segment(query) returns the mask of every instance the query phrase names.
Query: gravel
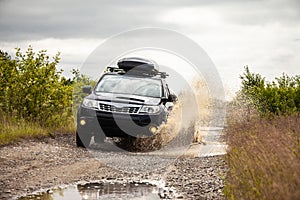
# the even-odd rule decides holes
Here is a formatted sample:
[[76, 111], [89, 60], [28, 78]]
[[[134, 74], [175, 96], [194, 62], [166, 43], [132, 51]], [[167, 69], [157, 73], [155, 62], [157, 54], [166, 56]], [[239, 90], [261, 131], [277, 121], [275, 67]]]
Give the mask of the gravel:
[[166, 180], [166, 186], [176, 188], [176, 191], [182, 195], [186, 199], [224, 199], [222, 191], [224, 185], [222, 177], [226, 174], [226, 166], [222, 156], [213, 156], [215, 157], [193, 158], [188, 158], [178, 159], [175, 164], [175, 169], [171, 170], [167, 175]]
[[[114, 152], [97, 151], [97, 155], [108, 164], [107, 166], [102, 162], [94, 158], [92, 154], [87, 150], [75, 147], [74, 135], [58, 135], [53, 138], [47, 138], [36, 140], [26, 141], [22, 141], [14, 145], [0, 147], [0, 199], [15, 199], [20, 196], [43, 190], [47, 190], [60, 185], [66, 185], [75, 184], [81, 181], [89, 182], [92, 181], [98, 181], [141, 182], [155, 183], [161, 189], [159, 194], [161, 198], [206, 199], [223, 199], [222, 189], [224, 184], [222, 178], [226, 173], [226, 166], [222, 156], [205, 157], [183, 156], [176, 160], [172, 157], [165, 157], [161, 156]], [[118, 162], [120, 166], [130, 166], [131, 168], [118, 170], [118, 167], [110, 168], [109, 164], [114, 165]], [[153, 165], [156, 160], [157, 166]]]

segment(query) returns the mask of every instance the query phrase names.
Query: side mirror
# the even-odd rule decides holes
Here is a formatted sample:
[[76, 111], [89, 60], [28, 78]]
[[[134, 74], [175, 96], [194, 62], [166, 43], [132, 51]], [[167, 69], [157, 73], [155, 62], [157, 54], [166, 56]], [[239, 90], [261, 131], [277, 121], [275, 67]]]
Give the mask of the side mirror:
[[169, 101], [169, 99], [165, 97], [162, 97], [161, 101], [165, 104], [165, 103]]
[[168, 98], [169, 101], [172, 102], [176, 102], [178, 100], [176, 95], [172, 94], [170, 94]]
[[168, 111], [172, 110], [174, 106], [175, 105], [171, 102], [167, 102], [165, 105]]
[[85, 93], [90, 94], [91, 92], [91, 86], [83, 86], [82, 88], [82, 92]]

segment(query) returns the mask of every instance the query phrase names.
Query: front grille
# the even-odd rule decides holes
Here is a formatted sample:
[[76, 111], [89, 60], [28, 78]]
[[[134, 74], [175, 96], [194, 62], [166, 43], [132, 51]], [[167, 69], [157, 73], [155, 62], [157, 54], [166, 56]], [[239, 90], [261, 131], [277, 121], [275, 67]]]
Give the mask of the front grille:
[[140, 108], [141, 107], [117, 107], [113, 105], [101, 103], [99, 105], [100, 112], [101, 111], [109, 112], [122, 113], [137, 114]]

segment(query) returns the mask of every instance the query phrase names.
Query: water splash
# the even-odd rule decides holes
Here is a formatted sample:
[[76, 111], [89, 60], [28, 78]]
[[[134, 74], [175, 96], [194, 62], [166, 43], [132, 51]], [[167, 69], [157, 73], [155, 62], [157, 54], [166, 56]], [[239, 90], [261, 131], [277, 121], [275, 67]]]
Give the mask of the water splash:
[[130, 138], [123, 141], [131, 151], [141, 151], [143, 152], [159, 150], [163, 148], [168, 149], [174, 147], [178, 147], [188, 145], [192, 142], [202, 143], [201, 128], [204, 125], [208, 125], [211, 118], [211, 114], [212, 102], [206, 82], [202, 79], [192, 80], [191, 88], [181, 92], [178, 96], [178, 102], [176, 102], [172, 110], [169, 114], [168, 118], [167, 123], [163, 123], [159, 128], [156, 134], [151, 137], [143, 138], [136, 138], [134, 139]]

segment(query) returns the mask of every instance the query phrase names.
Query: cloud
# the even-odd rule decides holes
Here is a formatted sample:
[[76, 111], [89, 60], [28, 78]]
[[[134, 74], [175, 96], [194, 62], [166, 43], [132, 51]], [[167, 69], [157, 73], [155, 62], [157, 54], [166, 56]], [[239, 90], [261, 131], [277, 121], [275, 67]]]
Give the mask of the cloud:
[[43, 1], [33, 0], [22, 1], [12, 0], [0, 0], [0, 48], [9, 51], [15, 47], [27, 48], [29, 43], [38, 49], [46, 49], [54, 55], [57, 51], [62, 51], [62, 65], [68, 69], [74, 66], [79, 67], [92, 50], [104, 39], [120, 32], [141, 27], [160, 27], [175, 30], [188, 36], [202, 46], [215, 63], [218, 68], [222, 78], [230, 87], [237, 87], [239, 83], [238, 76], [242, 73], [244, 65], [249, 65], [253, 71], [260, 73], [270, 79], [281, 74], [283, 71], [289, 74], [299, 74], [299, 68], [300, 60], [299, 56], [300, 46], [299, 38], [300, 32], [300, 0], [249, 0], [245, 1], [235, 0], [224, 1], [210, 0], [176, 0], [163, 0], [159, 1], [147, 0], [125, 0], [121, 1], [113, 0], [90, 1], [68, 0], [63, 1], [55, 0], [47, 0]]
[[46, 1], [32, 0], [21, 1], [13, 0], [2, 0], [0, 3], [0, 36], [1, 40], [24, 40], [41, 39], [49, 37], [60, 38], [91, 38], [106, 37], [112, 34], [142, 26], [168, 26], [168, 28], [176, 28], [177, 26], [171, 23], [167, 24], [163, 23], [159, 17], [163, 13], [183, 7], [193, 7], [210, 5], [215, 6], [221, 6], [229, 4], [236, 4], [239, 0], [231, 0], [224, 3], [222, 1], [210, 0], [201, 1], [193, 0], [188, 1], [182, 0], [177, 1], [169, 0], [154, 1], [150, 0], [132, 0], [128, 1], [104, 0], [99, 1], [93, 0], [89, 1], [71, 0], [66, 0], [62, 1], [56, 0], [44, 0]]
[[270, 80], [275, 76], [279, 76], [284, 72], [293, 75], [299, 73], [298, 67], [300, 63], [299, 54], [299, 45], [297, 41], [300, 34], [300, 20], [298, 12], [299, 3], [295, 1], [286, 2], [270, 1], [261, 1], [258, 3], [240, 1], [242, 2], [230, 2], [226, 4], [208, 4], [204, 6], [184, 7], [177, 8], [165, 13], [158, 17], [166, 24], [173, 24], [178, 27], [179, 31], [187, 35], [193, 39], [205, 49], [217, 66], [223, 80], [232, 88], [238, 89], [239, 81], [238, 77], [243, 71], [243, 66], [249, 65], [252, 70], [260, 73], [265, 76]]
[[143, 1], [136, 0], [130, 1], [110, 1], [106, 0], [98, 1], [72, 1], [74, 0], [60, 1], [56, 0], [52, 1], [44, 1], [30, 0], [24, 1], [8, 0], [0, 1], [0, 25], [1, 29], [0, 36], [3, 40], [15, 40], [40, 39], [49, 37], [62, 38], [91, 38], [106, 37], [114, 33], [142, 26], [159, 26], [160, 22], [155, 20], [155, 16], [159, 13], [177, 6], [177, 4], [172, 4], [173, 1], [165, 1], [155, 2], [147, 0]]
[[229, 5], [219, 9], [224, 11], [226, 15], [225, 18], [230, 21], [234, 23], [246, 25], [252, 25], [256, 26], [259, 25], [263, 26], [269, 24], [274, 24], [274, 23], [283, 25], [288, 26], [295, 25], [299, 24], [300, 16], [300, 2], [296, 0], [281, 1], [279, 0], [266, 0], [256, 4], [250, 3], [237, 5], [239, 4]]
[[89, 2], [83, 1], [36, 1], [32, 0], [26, 1], [13, 1], [1, 1], [1, 19], [0, 23], [1, 31], [0, 35], [2, 39], [10, 40], [39, 39], [50, 37], [61, 38], [78, 38], [101, 37], [110, 33], [122, 30], [126, 27], [130, 27], [134, 24], [139, 24], [140, 22], [147, 23], [147, 19], [144, 19], [143, 15], [133, 18], [132, 17], [135, 13], [119, 4], [118, 6], [113, 6], [113, 4], [108, 4], [101, 2], [98, 3], [94, 1]]

